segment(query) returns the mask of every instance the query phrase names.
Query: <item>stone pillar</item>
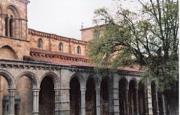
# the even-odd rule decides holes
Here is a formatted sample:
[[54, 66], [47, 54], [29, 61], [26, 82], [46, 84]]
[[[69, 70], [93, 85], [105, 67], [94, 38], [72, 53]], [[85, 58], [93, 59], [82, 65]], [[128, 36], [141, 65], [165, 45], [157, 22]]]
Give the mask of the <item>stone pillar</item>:
[[166, 105], [165, 100], [165, 96], [162, 92], [161, 96], [162, 98], [162, 103], [163, 115], [166, 115]]
[[156, 115], [159, 115], [159, 107], [158, 94], [157, 87], [155, 87], [155, 101], [156, 111]]
[[33, 115], [39, 115], [39, 93], [40, 89], [33, 89]]
[[101, 111], [100, 104], [101, 106], [100, 101], [100, 87], [97, 87], [96, 90], [96, 115], [100, 115], [101, 113]]
[[60, 115], [60, 89], [56, 89], [55, 87], [54, 91], [55, 89], [55, 115]]
[[129, 87], [127, 85], [125, 92], [125, 97], [126, 109], [126, 115], [129, 115], [129, 98], [128, 100], [129, 94], [128, 95], [129, 91]]
[[81, 88], [81, 115], [86, 115], [86, 104], [85, 100], [86, 88]]
[[135, 93], [136, 99], [136, 115], [139, 115], [139, 105], [138, 92], [138, 85], [137, 83], [135, 91], [136, 95]]
[[60, 111], [60, 115], [70, 115], [70, 94], [69, 90], [71, 90], [67, 87], [61, 87], [60, 92], [60, 105], [59, 109]]
[[114, 86], [113, 91], [113, 109], [114, 115], [119, 115], [119, 88], [117, 87], [115, 88]]
[[152, 100], [151, 87], [150, 81], [147, 79], [146, 78], [145, 92], [145, 101], [146, 109], [146, 113], [144, 114], [149, 115], [153, 115], [152, 104]]
[[10, 103], [9, 110], [9, 115], [15, 115], [15, 89], [9, 89], [9, 105]]

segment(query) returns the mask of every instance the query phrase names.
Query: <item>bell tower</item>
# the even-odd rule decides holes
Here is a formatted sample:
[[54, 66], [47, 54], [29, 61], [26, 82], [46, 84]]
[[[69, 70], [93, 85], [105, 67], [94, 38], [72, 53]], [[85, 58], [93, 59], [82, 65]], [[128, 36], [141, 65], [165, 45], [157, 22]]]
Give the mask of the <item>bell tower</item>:
[[15, 39], [26, 40], [27, 38], [28, 31], [27, 22], [27, 4], [30, 2], [26, 0], [1, 0], [0, 3], [0, 36], [6, 37], [8, 38]]
[[29, 2], [28, 0], [0, 0], [0, 59], [17, 60], [23, 60], [24, 55], [25, 56], [28, 56], [30, 51], [28, 39], [28, 25], [27, 10], [27, 6]]

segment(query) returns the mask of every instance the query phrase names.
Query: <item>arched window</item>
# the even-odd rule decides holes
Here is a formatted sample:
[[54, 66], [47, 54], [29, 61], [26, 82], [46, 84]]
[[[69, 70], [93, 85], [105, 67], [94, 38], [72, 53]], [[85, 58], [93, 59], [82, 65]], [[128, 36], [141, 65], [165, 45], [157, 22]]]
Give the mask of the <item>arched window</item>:
[[7, 7], [7, 13], [5, 19], [5, 36], [12, 37], [19, 37], [19, 34], [21, 34], [17, 32], [20, 32], [20, 28], [19, 24], [20, 20], [19, 21], [20, 16], [18, 11], [16, 7], [11, 5]]
[[38, 45], [37, 43], [38, 48], [43, 48], [43, 40], [40, 38], [38, 41]]
[[13, 16], [11, 16], [9, 22], [9, 33], [10, 37], [13, 37]]
[[59, 44], [59, 51], [63, 52], [63, 43], [61, 41]]
[[6, 16], [5, 21], [5, 36], [8, 36], [8, 30], [9, 26], [8, 28], [9, 23], [8, 25], [9, 18], [10, 17]]
[[77, 54], [81, 54], [81, 47], [79, 46], [77, 46]]

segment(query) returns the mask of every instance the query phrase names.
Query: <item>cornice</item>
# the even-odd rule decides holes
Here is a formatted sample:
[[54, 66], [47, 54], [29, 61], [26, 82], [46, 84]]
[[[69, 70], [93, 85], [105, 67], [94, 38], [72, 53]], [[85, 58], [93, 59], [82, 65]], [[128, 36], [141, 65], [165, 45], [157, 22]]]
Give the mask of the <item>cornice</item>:
[[74, 38], [72, 38], [61, 36], [54, 34], [52, 34], [44, 32], [39, 31], [32, 29], [28, 29], [29, 36], [30, 35], [35, 35], [40, 37], [49, 38], [50, 38], [62, 41], [75, 43], [78, 44], [86, 45], [88, 43], [86, 41], [78, 40]]

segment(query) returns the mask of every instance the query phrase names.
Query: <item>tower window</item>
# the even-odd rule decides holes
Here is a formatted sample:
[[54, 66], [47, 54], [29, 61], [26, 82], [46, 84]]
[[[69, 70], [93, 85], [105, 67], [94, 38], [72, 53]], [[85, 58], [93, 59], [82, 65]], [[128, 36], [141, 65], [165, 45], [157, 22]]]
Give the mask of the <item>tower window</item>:
[[61, 43], [63, 42], [59, 43], [59, 51], [63, 52], [63, 43]]
[[77, 46], [77, 54], [81, 54], [81, 47], [79, 46]]
[[43, 48], [43, 40], [40, 38], [38, 41], [38, 45], [37, 43], [38, 48]]
[[9, 21], [8, 15], [5, 19], [5, 36], [8, 36], [8, 27], [9, 23], [8, 25]]
[[9, 33], [10, 37], [13, 37], [13, 17], [12, 15], [9, 21]]

